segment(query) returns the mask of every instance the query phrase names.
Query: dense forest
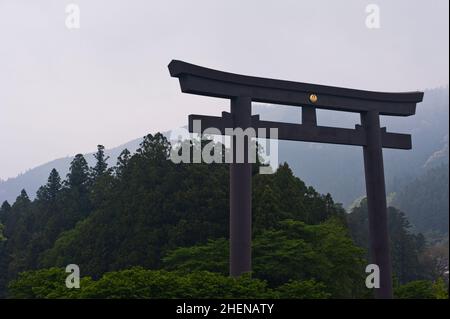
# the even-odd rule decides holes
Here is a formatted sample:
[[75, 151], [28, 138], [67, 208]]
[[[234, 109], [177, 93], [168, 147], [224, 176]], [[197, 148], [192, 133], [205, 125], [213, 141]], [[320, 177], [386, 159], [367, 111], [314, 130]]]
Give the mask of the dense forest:
[[[165, 137], [159, 134], [146, 136], [134, 155], [125, 149], [120, 155], [114, 167], [108, 167], [103, 145], [98, 148], [92, 168], [82, 155], [75, 156], [64, 181], [56, 170], [51, 171], [46, 185], [41, 186], [32, 201], [24, 189], [12, 205], [5, 201], [0, 207], [0, 296], [12, 298], [180, 298], [372, 298], [372, 292], [365, 287], [365, 267], [368, 263], [367, 236], [367, 208], [364, 201], [349, 214], [327, 194], [320, 194], [296, 177], [287, 164], [282, 164], [273, 175], [259, 175], [255, 164], [253, 178], [253, 273], [236, 279], [228, 277], [228, 168], [222, 164], [176, 164], [168, 160], [172, 147]], [[391, 248], [395, 278], [395, 294], [397, 298], [448, 298], [448, 284], [444, 279], [443, 252], [430, 247], [421, 234], [413, 234], [403, 212], [390, 207]], [[69, 264], [78, 264], [82, 276], [81, 289], [66, 289], [64, 268]]]

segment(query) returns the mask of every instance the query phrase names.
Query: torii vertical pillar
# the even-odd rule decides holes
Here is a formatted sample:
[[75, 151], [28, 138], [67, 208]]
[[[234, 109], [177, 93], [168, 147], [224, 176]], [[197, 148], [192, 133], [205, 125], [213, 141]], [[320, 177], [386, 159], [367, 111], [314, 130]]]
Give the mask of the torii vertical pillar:
[[380, 287], [374, 290], [376, 297], [382, 299], [388, 299], [392, 298], [392, 274], [390, 256], [386, 194], [383, 162], [382, 145], [382, 136], [380, 124], [379, 113], [375, 111], [369, 111], [361, 114], [361, 122], [365, 129], [366, 133], [366, 146], [363, 147], [365, 174], [367, 200], [368, 208], [369, 230], [369, 243], [371, 258], [371, 263], [375, 264], [379, 267], [380, 273]]
[[[233, 136], [232, 144], [233, 156], [233, 161], [230, 165], [230, 258], [230, 275], [235, 277], [251, 271], [252, 216], [252, 165], [249, 161], [248, 147], [250, 142], [247, 137], [244, 142], [243, 157], [244, 163], [237, 163], [237, 152], [242, 150], [237, 149], [236, 137]], [[231, 114], [234, 125], [234, 128], [240, 128], [245, 129], [251, 127], [251, 97], [236, 97], [231, 100]]]

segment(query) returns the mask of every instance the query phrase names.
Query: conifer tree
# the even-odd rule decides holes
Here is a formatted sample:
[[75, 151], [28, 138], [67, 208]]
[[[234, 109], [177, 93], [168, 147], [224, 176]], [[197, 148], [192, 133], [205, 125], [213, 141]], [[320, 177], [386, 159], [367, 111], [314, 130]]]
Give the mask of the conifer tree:
[[87, 162], [82, 154], [77, 154], [71, 163], [67, 177], [67, 184], [69, 188], [74, 189], [82, 190], [86, 189], [90, 181], [89, 174], [89, 168]]
[[94, 155], [95, 159], [97, 160], [96, 164], [92, 169], [92, 173], [91, 173], [93, 180], [95, 180], [99, 177], [106, 173], [108, 165], [107, 162], [109, 158], [109, 156], [105, 156], [105, 148], [102, 144], [97, 146], [97, 151]]
[[117, 159], [117, 163], [115, 168], [115, 172], [118, 177], [121, 177], [123, 172], [126, 168], [127, 167], [131, 157], [131, 154], [129, 150], [128, 149], [124, 149], [121, 153]]
[[9, 216], [11, 211], [11, 205], [7, 202], [9, 201], [4, 201], [1, 206], [0, 209], [0, 223], [5, 223]]
[[46, 185], [40, 187], [38, 191], [37, 192], [37, 199], [43, 201], [55, 201], [58, 194], [62, 187], [60, 175], [56, 169], [52, 169], [52, 170], [50, 174]]

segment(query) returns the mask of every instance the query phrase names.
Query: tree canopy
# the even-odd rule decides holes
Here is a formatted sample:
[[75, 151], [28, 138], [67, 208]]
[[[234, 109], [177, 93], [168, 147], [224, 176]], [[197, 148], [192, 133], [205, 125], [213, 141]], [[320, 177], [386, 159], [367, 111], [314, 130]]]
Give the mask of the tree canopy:
[[[40, 188], [35, 200], [31, 201], [24, 189], [13, 204], [3, 203], [0, 209], [0, 295], [21, 298], [171, 298], [188, 297], [205, 298], [212, 297], [267, 298], [355, 298], [372, 297], [364, 285], [364, 267], [367, 263], [367, 225], [364, 204], [349, 215], [328, 194], [322, 195], [295, 176], [287, 164], [282, 164], [272, 175], [259, 175], [256, 168], [253, 175], [253, 274], [237, 279], [228, 278], [228, 216], [229, 212], [228, 167], [222, 164], [176, 164], [168, 159], [173, 147], [161, 133], [145, 136], [138, 150], [133, 155], [126, 149], [120, 154], [115, 167], [108, 167], [103, 145], [99, 145], [95, 154], [96, 164], [90, 168], [82, 155], [75, 156], [64, 181], [55, 169], [51, 171], [47, 183]], [[395, 273], [401, 284], [420, 279], [422, 274], [419, 256], [425, 244], [420, 236], [408, 232], [408, 224], [402, 213], [391, 209], [390, 218]], [[65, 288], [63, 279], [67, 275], [63, 270], [67, 264], [78, 264], [83, 275], [82, 289], [76, 291]], [[203, 143], [191, 143], [190, 147], [204, 147]]]

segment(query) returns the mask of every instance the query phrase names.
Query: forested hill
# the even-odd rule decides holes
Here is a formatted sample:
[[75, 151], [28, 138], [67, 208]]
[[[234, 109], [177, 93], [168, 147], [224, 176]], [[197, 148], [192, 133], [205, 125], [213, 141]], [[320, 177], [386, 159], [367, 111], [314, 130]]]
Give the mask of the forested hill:
[[[63, 181], [56, 170], [51, 171], [47, 184], [39, 189], [35, 200], [31, 201], [24, 190], [13, 204], [3, 203], [0, 212], [0, 222], [5, 225], [3, 233], [6, 238], [1, 247], [0, 260], [3, 287], [20, 272], [32, 269], [66, 265], [70, 263], [78, 264], [84, 274], [98, 277], [108, 271], [138, 266], [154, 269], [162, 267], [162, 257], [171, 249], [205, 243], [210, 239], [228, 237], [228, 170], [226, 165], [219, 164], [209, 165], [175, 164], [168, 160], [170, 145], [163, 135], [147, 136], [133, 156], [126, 150], [122, 152], [117, 160], [117, 166], [108, 169], [103, 147], [99, 147], [95, 165], [90, 168], [82, 155], [77, 155], [71, 163], [67, 179]], [[331, 197], [319, 194], [295, 177], [287, 166], [282, 166], [275, 175], [254, 175], [254, 233], [269, 229], [282, 220], [293, 220], [316, 224], [333, 217], [343, 220], [344, 211], [333, 203]], [[342, 242], [352, 253], [345, 267], [357, 267], [352, 258], [358, 258], [359, 250], [350, 243]], [[346, 236], [336, 223], [336, 229], [344, 240]]]
[[[133, 156], [127, 149], [119, 155], [116, 166], [108, 168], [103, 147], [99, 146], [94, 163], [90, 168], [83, 155], [76, 155], [70, 165], [67, 177], [64, 181], [56, 170], [51, 171], [47, 184], [40, 187], [33, 201], [24, 189], [13, 204], [3, 203], [0, 209], [0, 289], [2, 296], [22, 298], [63, 297], [151, 297], [166, 296], [253, 297], [272, 296], [296, 298], [337, 298], [370, 297], [370, 292], [364, 286], [366, 249], [357, 243], [363, 236], [354, 232], [364, 229], [364, 218], [356, 217], [352, 224], [354, 228], [348, 229], [345, 210], [335, 203], [330, 195], [321, 195], [294, 175], [287, 164], [282, 165], [273, 175], [259, 175], [255, 166], [253, 178], [253, 197], [254, 279], [231, 281], [226, 277], [228, 248], [228, 170], [225, 164], [175, 164], [167, 159], [171, 146], [162, 134], [146, 136]], [[398, 248], [394, 251], [417, 262], [426, 248], [424, 241], [409, 232], [404, 222], [391, 224], [403, 235], [392, 242]], [[432, 263], [430, 267], [394, 262], [402, 285], [411, 280], [424, 279], [435, 280], [439, 276], [423, 269], [434, 269]], [[83, 279], [83, 288], [75, 293], [64, 289], [61, 268], [69, 264], [78, 264], [83, 275], [92, 277]], [[431, 280], [417, 283], [433, 297], [441, 285], [435, 286]], [[398, 296], [411, 290], [402, 286]], [[408, 245], [403, 245], [405, 236], [411, 236]]]
[[392, 205], [397, 207], [403, 211], [407, 212], [407, 217], [413, 225], [416, 231], [426, 233], [430, 238], [446, 235], [448, 236], [449, 226], [449, 162], [430, 169], [397, 192], [393, 198]]

